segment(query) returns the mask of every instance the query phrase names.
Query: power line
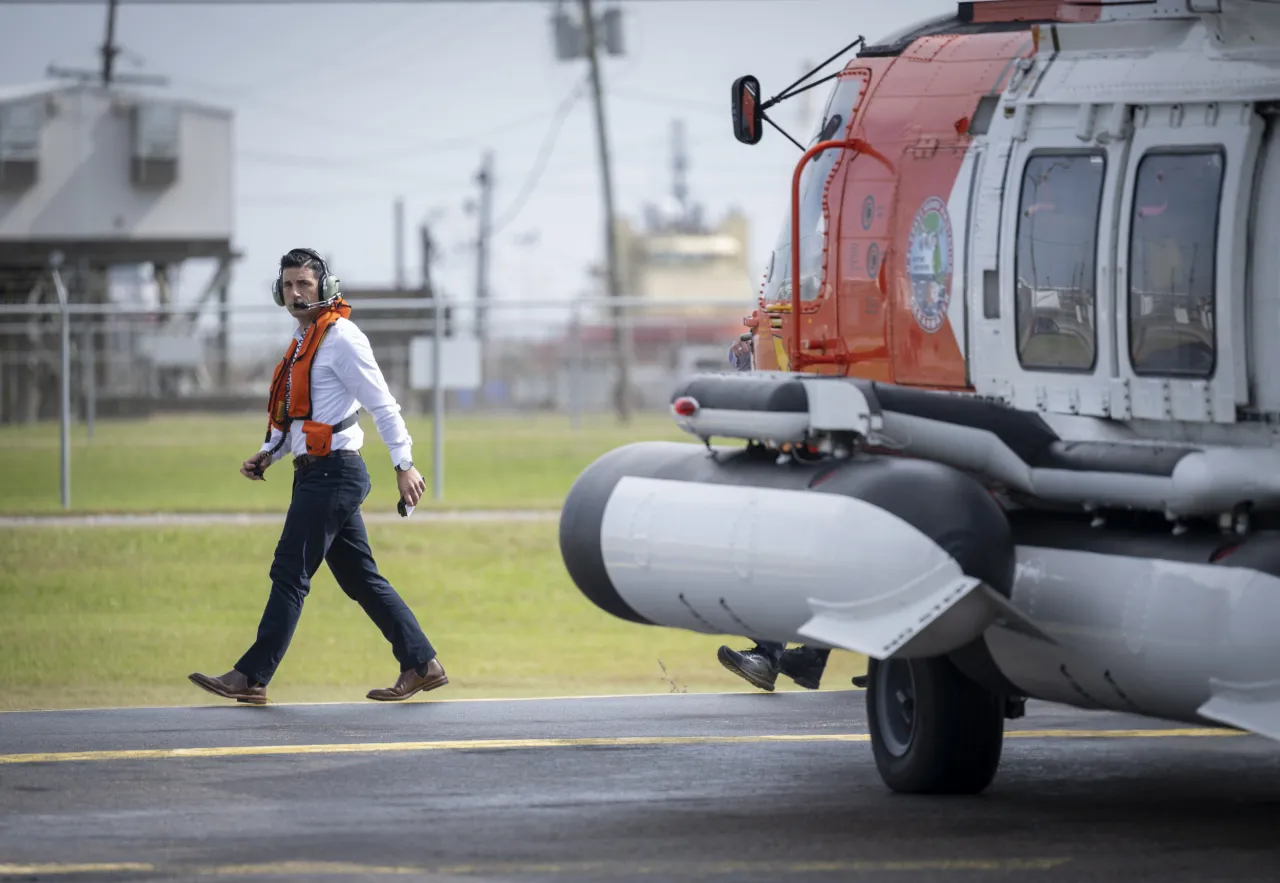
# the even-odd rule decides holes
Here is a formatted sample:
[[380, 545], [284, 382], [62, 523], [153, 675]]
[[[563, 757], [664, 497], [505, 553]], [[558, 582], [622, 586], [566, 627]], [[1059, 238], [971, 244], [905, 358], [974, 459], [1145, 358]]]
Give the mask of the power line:
[[[482, 3], [497, 4], [545, 5], [550, 0], [117, 0], [120, 6], [220, 7], [237, 6], [251, 6], [255, 7], [303, 5], [308, 6], [332, 5], [342, 6], [447, 5], [474, 5]], [[101, 6], [104, 0], [0, 0], [0, 6]], [[816, 0], [626, 0], [631, 4], [648, 3], [683, 4], [721, 2], [780, 2], [808, 3]]]
[[[370, 60], [376, 68], [390, 59], [397, 64], [406, 47], [398, 45], [406, 40], [419, 45], [408, 47], [408, 55], [412, 56], [429, 49], [423, 42], [437, 42], [441, 36], [438, 27], [433, 27], [429, 33], [410, 26], [417, 14], [400, 10], [401, 14], [393, 17], [392, 21], [381, 21], [357, 39], [345, 41], [341, 58], [328, 59], [319, 74], [303, 66], [296, 68], [293, 76], [275, 77], [267, 85], [254, 87], [250, 94], [255, 101], [263, 94], [279, 94], [279, 89], [297, 85], [301, 79], [307, 78], [307, 88], [314, 89], [317, 83], [332, 82], [334, 78], [341, 80], [352, 74], [352, 66], [367, 73]], [[376, 48], [372, 56], [365, 51], [372, 46]], [[447, 33], [444, 38], [451, 39]]]
[[611, 98], [615, 97], [664, 106], [683, 105], [721, 113], [726, 109], [728, 102], [717, 102], [677, 95], [667, 96], [624, 88], [615, 87], [607, 89]]
[[[540, 176], [569, 111], [580, 96], [585, 84], [579, 84], [560, 104], [506, 120], [491, 127], [452, 137], [418, 142], [409, 139], [395, 138], [404, 145], [394, 150], [365, 153], [344, 152], [340, 155], [321, 155], [242, 148], [236, 150], [237, 159], [256, 165], [300, 168], [366, 171], [367, 164], [417, 160], [438, 153], [474, 151], [485, 138], [501, 136], [530, 123], [544, 121], [551, 113], [551, 121], [529, 180]], [[688, 145], [694, 147], [721, 143], [723, 138], [690, 138]], [[611, 97], [616, 95], [625, 100], [638, 97], [636, 92], [613, 88], [605, 90]], [[403, 174], [400, 170], [380, 168], [372, 171], [378, 177]], [[624, 155], [624, 162], [649, 161], [651, 155], [646, 151], [643, 156]], [[505, 220], [496, 226], [502, 227], [511, 221], [506, 216], [520, 210], [514, 205], [502, 214]], [[709, 108], [719, 106], [709, 102], [696, 102]], [[516, 202], [528, 197], [526, 192]], [[528, 180], [522, 187], [531, 186]]]
[[493, 175], [492, 169], [493, 161], [492, 151], [487, 151], [484, 155], [481, 168], [475, 179], [480, 186], [480, 198], [477, 207], [477, 213], [479, 225], [477, 243], [476, 311], [475, 316], [477, 336], [483, 346], [487, 338], [487, 316], [489, 253], [490, 249]]
[[561, 103], [539, 149], [539, 153], [516, 198], [495, 224], [492, 233], [497, 234], [518, 216], [528, 198], [536, 188], [542, 177], [558, 136], [572, 108], [585, 92], [588, 83], [584, 77]]
[[512, 129], [545, 119], [548, 111], [544, 108], [485, 129], [467, 134], [417, 143], [406, 141], [403, 148], [392, 151], [354, 154], [346, 153], [340, 157], [330, 157], [282, 152], [247, 150], [237, 151], [237, 156], [255, 162], [266, 164], [301, 165], [319, 168], [341, 168], [369, 162], [386, 162], [401, 159], [414, 159], [428, 153], [456, 150], [469, 151], [475, 149], [477, 140], [509, 134]]

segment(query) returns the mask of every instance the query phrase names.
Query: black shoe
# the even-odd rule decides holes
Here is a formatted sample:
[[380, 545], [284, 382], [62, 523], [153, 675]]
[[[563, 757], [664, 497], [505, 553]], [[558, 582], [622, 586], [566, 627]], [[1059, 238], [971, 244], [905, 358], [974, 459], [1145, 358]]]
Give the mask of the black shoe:
[[725, 668], [743, 678], [753, 685], [763, 690], [773, 692], [779, 668], [773, 658], [756, 650], [735, 651], [726, 646], [720, 646], [717, 655], [719, 660]]
[[779, 662], [779, 672], [790, 678], [800, 687], [811, 690], [819, 689], [829, 654], [829, 650], [806, 647], [804, 646], [784, 651]]

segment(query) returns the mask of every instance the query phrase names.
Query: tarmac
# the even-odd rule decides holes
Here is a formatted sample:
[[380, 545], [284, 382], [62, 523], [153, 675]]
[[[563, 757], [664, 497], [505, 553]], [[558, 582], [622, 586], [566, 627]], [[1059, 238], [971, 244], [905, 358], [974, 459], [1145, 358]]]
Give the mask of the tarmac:
[[1280, 860], [1280, 749], [1252, 735], [1029, 702], [1027, 716], [1009, 722], [1001, 769], [991, 789], [979, 796], [938, 798], [890, 794], [877, 777], [868, 740], [863, 691], [831, 686], [820, 692], [698, 694], [519, 700], [414, 699], [402, 704], [355, 703], [250, 707], [193, 694], [194, 707], [0, 713], [0, 880], [302, 880], [563, 881], [1030, 881], [1275, 881]]

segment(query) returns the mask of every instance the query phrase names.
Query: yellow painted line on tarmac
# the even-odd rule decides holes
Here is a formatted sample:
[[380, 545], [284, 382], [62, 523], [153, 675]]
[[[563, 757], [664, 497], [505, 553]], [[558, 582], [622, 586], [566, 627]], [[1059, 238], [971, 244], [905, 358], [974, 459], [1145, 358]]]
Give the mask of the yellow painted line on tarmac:
[[[612, 737], [411, 741], [352, 743], [256, 745], [252, 746], [217, 746], [163, 749], [137, 749], [26, 753], [0, 755], [0, 764], [176, 759], [191, 758], [201, 759], [277, 755], [311, 755], [470, 750], [517, 750], [590, 747], [630, 747], [691, 745], [826, 742], [861, 743], [871, 740], [868, 733], [843, 734], [781, 734], [777, 735]], [[1106, 739], [1126, 738], [1211, 737], [1243, 734], [1236, 730], [1198, 729], [1090, 730], [1055, 729], [1010, 731], [1006, 735], [1012, 738]]]
[[274, 745], [161, 749], [103, 750], [0, 755], [0, 764], [81, 761], [231, 757], [273, 755], [306, 755], [461, 750], [509, 750], [575, 747], [618, 747], [810, 741], [869, 742], [869, 734], [820, 734], [815, 735], [691, 736], [619, 737], [540, 739], [442, 740], [431, 741]]
[[67, 874], [93, 874], [135, 872], [153, 872], [159, 869], [155, 865], [146, 863], [85, 863], [81, 864], [57, 863], [9, 864], [0, 863], [0, 876], [62, 875]]
[[731, 875], [749, 872], [806, 873], [964, 872], [969, 871], [1048, 871], [1068, 863], [1071, 859], [1063, 857], [1007, 858], [827, 861], [782, 861], [602, 862], [527, 862], [462, 864], [434, 866], [368, 865], [359, 863], [298, 861], [214, 866], [186, 865], [160, 866], [149, 864], [62, 864], [0, 865], [0, 876], [96, 874], [128, 872], [146, 872], [208, 877], [261, 876], [301, 876], [308, 878], [326, 875], [394, 876], [442, 876], [588, 874], [597, 877], [608, 874], [641, 875]]
[[189, 871], [203, 876], [228, 876], [305, 875], [309, 877], [326, 874], [391, 876], [398, 875], [421, 875], [433, 872], [424, 867], [369, 865], [347, 862], [324, 862], [290, 861], [284, 862], [215, 866], [195, 868]]
[[[262, 706], [215, 701], [176, 705], [108, 706], [0, 709], [0, 714], [24, 714], [28, 715], [95, 712], [108, 713], [143, 711], [203, 710], [213, 708], [229, 708], [248, 713], [250, 709], [275, 708], [337, 707], [386, 708], [404, 707], [405, 703], [396, 704], [376, 702], [367, 700], [309, 701], [289, 702], [272, 701]], [[720, 696], [756, 696], [763, 701], [774, 701], [777, 697], [814, 695], [807, 691], [787, 690], [770, 693], [737, 690], [683, 693], [663, 692], [624, 694], [597, 694], [549, 696], [438, 698], [434, 696], [406, 703], [411, 706], [447, 704], [522, 702], [553, 702], [591, 700], [623, 700], [685, 697], [689, 700]], [[865, 693], [865, 688], [850, 687], [823, 691], [827, 693]]]
[[196, 871], [203, 876], [224, 876], [286, 874], [440, 875], [447, 876], [546, 874], [601, 874], [723, 875], [768, 872], [780, 873], [829, 872], [1012, 871], [1050, 870], [1068, 862], [1070, 858], [1031, 858], [1027, 859], [976, 859], [755, 862], [707, 861], [677, 862], [573, 862], [461, 864], [431, 867], [401, 866], [385, 867], [343, 863], [297, 862], [210, 867]]

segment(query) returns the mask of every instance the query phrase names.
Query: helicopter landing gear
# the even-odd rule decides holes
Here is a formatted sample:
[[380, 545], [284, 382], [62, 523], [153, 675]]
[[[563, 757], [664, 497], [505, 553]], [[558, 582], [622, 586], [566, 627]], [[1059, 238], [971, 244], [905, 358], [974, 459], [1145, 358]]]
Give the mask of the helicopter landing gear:
[[869, 660], [866, 688], [867, 713], [874, 759], [883, 782], [894, 792], [922, 794], [976, 794], [986, 789], [997, 772], [1003, 744], [1005, 705], [1002, 699], [965, 676], [945, 657], [907, 659]]

